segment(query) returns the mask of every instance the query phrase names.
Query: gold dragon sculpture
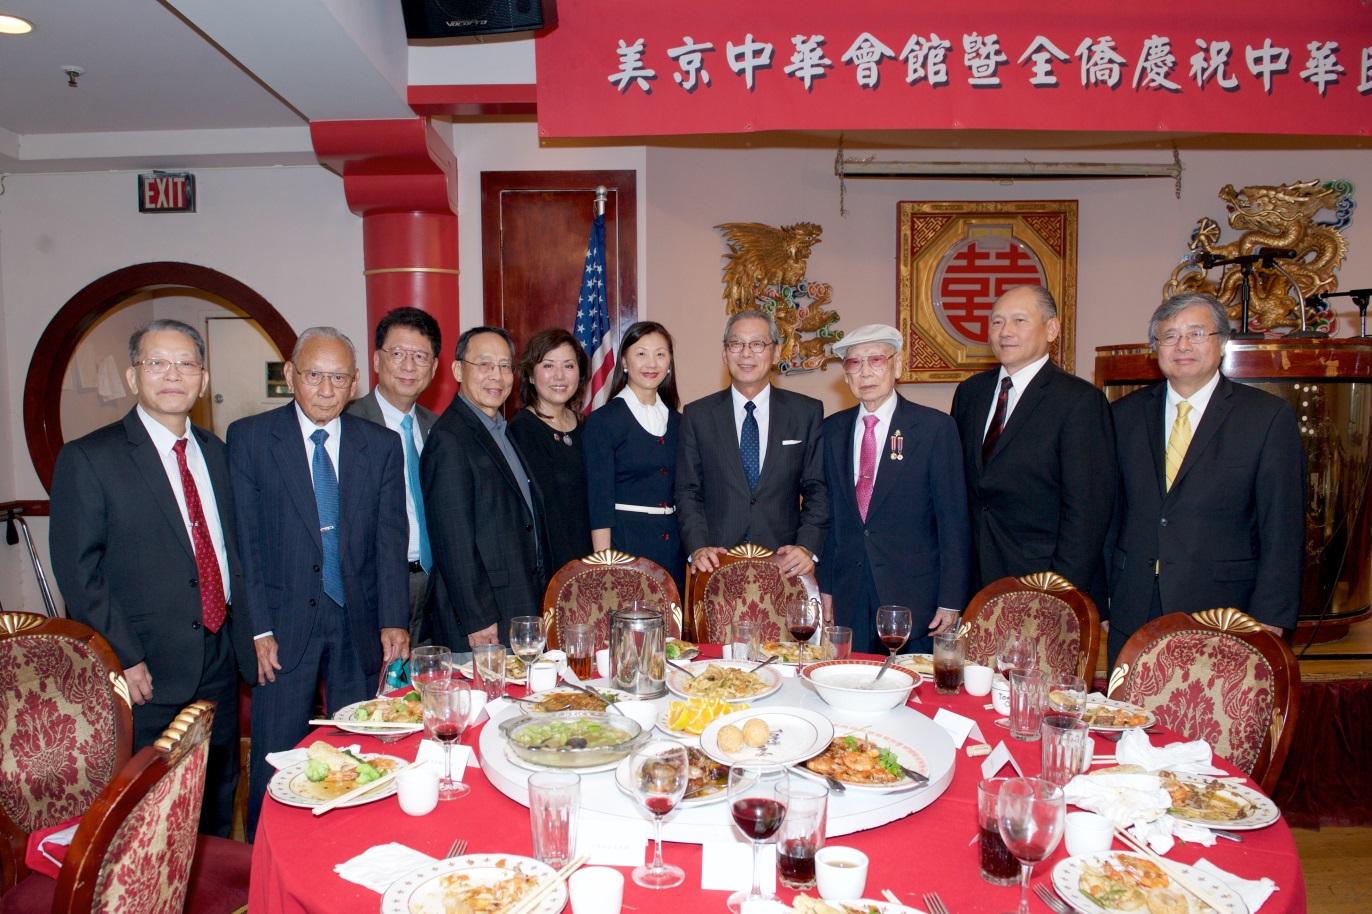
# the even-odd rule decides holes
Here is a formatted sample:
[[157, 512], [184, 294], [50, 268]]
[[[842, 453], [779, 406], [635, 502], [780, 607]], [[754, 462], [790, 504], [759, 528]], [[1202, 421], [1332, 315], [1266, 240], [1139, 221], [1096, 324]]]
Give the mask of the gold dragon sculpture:
[[1226, 307], [1232, 319], [1239, 320], [1242, 271], [1229, 266], [1215, 282], [1197, 265], [1198, 255], [1209, 254], [1222, 259], [1250, 255], [1265, 247], [1295, 250], [1296, 258], [1279, 262], [1299, 287], [1300, 300], [1282, 272], [1255, 264], [1250, 285], [1250, 329], [1265, 332], [1299, 325], [1302, 302], [1319, 292], [1337, 289], [1335, 274], [1347, 254], [1347, 242], [1335, 225], [1316, 223], [1313, 217], [1322, 210], [1338, 211], [1351, 187], [1337, 182], [1326, 184], [1314, 180], [1280, 185], [1254, 185], [1237, 190], [1226, 184], [1217, 195], [1226, 205], [1228, 226], [1243, 233], [1234, 241], [1220, 245], [1221, 227], [1209, 216], [1199, 219], [1188, 246], [1192, 253], [1175, 268], [1163, 289], [1164, 297], [1183, 292], [1199, 291], [1214, 294]]
[[757, 223], [736, 222], [714, 226], [722, 233], [728, 248], [723, 274], [725, 311], [727, 316], [748, 309], [760, 309], [772, 314], [782, 338], [774, 364], [783, 374], [814, 370], [835, 358], [828, 347], [843, 335], [833, 327], [840, 315], [827, 307], [832, 301], [832, 285], [806, 279], [808, 260], [814, 245], [821, 242], [822, 227], [807, 221], [778, 227]]

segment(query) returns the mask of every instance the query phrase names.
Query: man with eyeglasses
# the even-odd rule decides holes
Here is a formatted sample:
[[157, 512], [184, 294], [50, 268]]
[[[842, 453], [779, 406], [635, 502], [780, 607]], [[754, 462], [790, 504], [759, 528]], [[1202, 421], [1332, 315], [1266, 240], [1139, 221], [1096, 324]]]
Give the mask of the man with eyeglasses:
[[332, 326], [303, 330], [283, 371], [294, 401], [281, 408], [235, 421], [228, 430], [229, 459], [237, 502], [238, 531], [254, 632], [258, 686], [253, 690], [248, 836], [251, 841], [272, 769], [266, 754], [291, 749], [308, 734], [322, 679], [327, 714], [375, 695], [380, 670], [393, 659], [408, 657], [408, 588], [406, 560], [405, 468], [401, 442], [393, 432], [346, 412], [358, 380], [353, 342]]
[[831, 597], [835, 624], [852, 627], [854, 651], [885, 652], [875, 629], [877, 607], [894, 603], [912, 609], [912, 628], [906, 651], [930, 652], [932, 635], [953, 628], [968, 597], [970, 546], [960, 448], [955, 422], [941, 412], [910, 402], [896, 392], [902, 336], [894, 326], [874, 324], [857, 328], [832, 345], [841, 360], [845, 379], [859, 405], [831, 415], [823, 424], [825, 477], [831, 502], [831, 522], [818, 571], [822, 591]]
[[201, 698], [217, 702], [207, 765], [201, 831], [228, 837], [238, 776], [238, 670], [255, 672], [244, 579], [235, 534], [235, 508], [224, 444], [211, 433], [190, 423], [191, 410], [209, 387], [205, 343], [199, 331], [179, 321], [163, 319], [144, 324], [130, 337], [127, 382], [138, 402], [121, 420], [65, 445], [58, 455], [51, 492], [50, 548], [55, 574], [70, 617], [99, 631], [118, 655], [133, 704], [134, 750], [151, 745], [185, 705]]
[[1003, 293], [993, 306], [988, 334], [992, 352], [1000, 365], [964, 380], [955, 392], [951, 413], [960, 430], [974, 553], [973, 593], [1003, 577], [1054, 571], [1090, 597], [1104, 613], [1108, 593], [1102, 548], [1110, 522], [1116, 483], [1113, 429], [1108, 401], [1094, 385], [1058, 368], [1050, 358], [1050, 348], [1061, 332], [1056, 303], [1050, 291], [1042, 286], [1020, 286]]
[[435, 378], [442, 331], [433, 315], [413, 307], [391, 309], [378, 323], [375, 333], [373, 366], [378, 381], [369, 393], [352, 401], [348, 412], [390, 429], [400, 437], [405, 459], [406, 485], [406, 509], [409, 531], [407, 558], [409, 570], [409, 630], [411, 644], [419, 644], [432, 559], [419, 476], [419, 464], [425, 440], [437, 418], [436, 414], [416, 402]]
[[1286, 402], [1254, 387], [1231, 382], [1219, 371], [1231, 327], [1224, 306], [1210, 294], [1184, 293], [1166, 299], [1150, 318], [1149, 337], [1166, 380], [1128, 395], [1114, 405], [1115, 431], [1121, 473], [1111, 553], [1109, 657], [1112, 666], [1127, 638], [1151, 619], [1169, 613], [1235, 607], [1249, 614], [1276, 634], [1295, 626], [1299, 607], [1304, 545], [1305, 458], [1295, 413]]
[[731, 314], [724, 331], [722, 359], [733, 381], [729, 387], [685, 406], [679, 438], [675, 492], [683, 544], [695, 569], [713, 572], [718, 566], [720, 554], [738, 544], [751, 543], [775, 550], [782, 573], [787, 576], [812, 573], [829, 523], [829, 503], [825, 485], [821, 442], [822, 404], [817, 399], [772, 387], [770, 377], [779, 334], [771, 316], [755, 309]]
[[547, 555], [541, 492], [529, 474], [511, 436], [501, 410], [514, 387], [515, 343], [503, 328], [480, 326], [465, 331], [458, 340], [452, 370], [460, 385], [459, 393], [432, 428], [421, 461], [421, 480], [434, 559], [433, 582], [427, 613], [433, 625], [433, 641], [461, 652], [474, 645], [499, 643], [513, 616], [540, 614], [545, 577], [543, 556]]

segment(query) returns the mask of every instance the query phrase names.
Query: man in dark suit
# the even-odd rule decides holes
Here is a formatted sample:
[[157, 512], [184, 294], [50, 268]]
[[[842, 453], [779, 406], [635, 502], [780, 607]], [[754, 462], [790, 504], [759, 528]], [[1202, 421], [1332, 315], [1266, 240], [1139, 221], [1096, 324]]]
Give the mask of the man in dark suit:
[[822, 591], [832, 598], [835, 623], [853, 628], [853, 650], [883, 653], [874, 622], [876, 607], [890, 603], [911, 608], [913, 625], [907, 651], [929, 652], [933, 634], [952, 628], [967, 600], [970, 557], [968, 522], [957, 429], [948, 415], [908, 401], [895, 392], [902, 336], [894, 326], [875, 324], [858, 328], [834, 345], [834, 353], [842, 358], [845, 378], [859, 405], [830, 416], [823, 425], [824, 468], [832, 516], [818, 572]]
[[501, 410], [514, 385], [515, 347], [507, 331], [482, 325], [464, 332], [458, 342], [452, 369], [461, 391], [432, 428], [421, 462], [423, 492], [435, 561], [432, 594], [428, 610], [434, 629], [434, 640], [460, 651], [471, 645], [499, 643], [513, 616], [539, 614], [546, 579], [543, 558], [546, 554], [540, 494], [511, 439]]
[[992, 307], [990, 345], [1001, 366], [975, 375], [958, 385], [951, 410], [960, 432], [976, 562], [973, 586], [977, 590], [1000, 578], [1053, 570], [1090, 596], [1104, 613], [1108, 591], [1102, 549], [1109, 525], [1116, 486], [1113, 431], [1108, 400], [1093, 385], [1059, 369], [1049, 359], [1049, 346], [1060, 335], [1056, 304], [1047, 288], [1021, 285], [1003, 294]]
[[344, 412], [357, 383], [355, 356], [351, 340], [330, 326], [304, 330], [284, 371], [295, 401], [288, 406], [233, 422], [228, 432], [230, 466], [237, 499], [238, 532], [254, 629], [258, 686], [252, 694], [252, 738], [248, 833], [251, 838], [272, 769], [265, 755], [292, 748], [308, 734], [322, 676], [327, 713], [372, 696], [382, 664], [408, 653], [404, 458], [399, 440], [392, 432]]
[[419, 643], [432, 559], [420, 482], [419, 465], [424, 442], [437, 418], [434, 413], [416, 402], [434, 379], [441, 346], [441, 332], [438, 322], [429, 314], [417, 308], [405, 307], [391, 310], [377, 324], [372, 367], [378, 376], [374, 390], [350, 403], [348, 412], [390, 429], [400, 437], [405, 460], [409, 582], [409, 632], [411, 645]]
[[1121, 484], [1112, 539], [1109, 653], [1111, 666], [1126, 640], [1148, 620], [1169, 613], [1235, 606], [1277, 634], [1295, 626], [1299, 607], [1304, 537], [1305, 464], [1298, 423], [1287, 403], [1256, 388], [1227, 380], [1219, 370], [1230, 329], [1225, 309], [1212, 295], [1187, 293], [1168, 298], [1151, 316], [1148, 335], [1166, 380], [1128, 395], [1113, 405]]
[[233, 798], [238, 779], [238, 670], [254, 670], [245, 586], [235, 536], [235, 509], [225, 448], [219, 438], [187, 421], [192, 407], [208, 387], [204, 340], [194, 328], [176, 320], [154, 320], [131, 335], [126, 380], [139, 402], [122, 420], [67, 444], [59, 453], [52, 486], [50, 544], [56, 576], [70, 617], [93, 627], [109, 641], [120, 660], [133, 702], [134, 750], [152, 744], [185, 705], [200, 698], [216, 701], [200, 830], [227, 837], [232, 823]]
[[776, 550], [783, 575], [812, 573], [828, 527], [829, 505], [825, 487], [821, 444], [822, 404], [816, 399], [775, 388], [769, 382], [775, 349], [780, 340], [773, 318], [761, 311], [747, 310], [733, 314], [726, 323], [722, 357], [733, 381], [730, 387], [685, 406], [679, 442], [675, 491], [682, 538], [690, 562], [699, 570], [716, 570], [720, 553], [745, 541]]

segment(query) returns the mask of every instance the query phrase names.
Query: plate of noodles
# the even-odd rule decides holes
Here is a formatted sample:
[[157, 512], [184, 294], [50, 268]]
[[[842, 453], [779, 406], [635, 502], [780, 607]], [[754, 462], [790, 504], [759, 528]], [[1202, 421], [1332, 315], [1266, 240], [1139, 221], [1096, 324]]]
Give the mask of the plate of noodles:
[[759, 700], [776, 692], [781, 687], [781, 673], [770, 667], [759, 668], [755, 661], [697, 661], [697, 662], [667, 669], [666, 686], [673, 693], [684, 698], [715, 698], [730, 702]]

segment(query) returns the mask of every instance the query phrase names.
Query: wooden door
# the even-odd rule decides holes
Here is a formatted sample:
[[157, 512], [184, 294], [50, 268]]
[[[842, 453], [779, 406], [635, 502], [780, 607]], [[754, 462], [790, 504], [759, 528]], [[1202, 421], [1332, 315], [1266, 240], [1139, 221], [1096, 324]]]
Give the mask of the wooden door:
[[616, 171], [482, 172], [482, 209], [484, 324], [507, 328], [521, 349], [534, 332], [553, 326], [573, 329], [597, 186], [606, 186], [606, 268], [607, 296], [613, 332], [619, 333], [637, 318], [636, 269], [636, 176], [632, 170]]

